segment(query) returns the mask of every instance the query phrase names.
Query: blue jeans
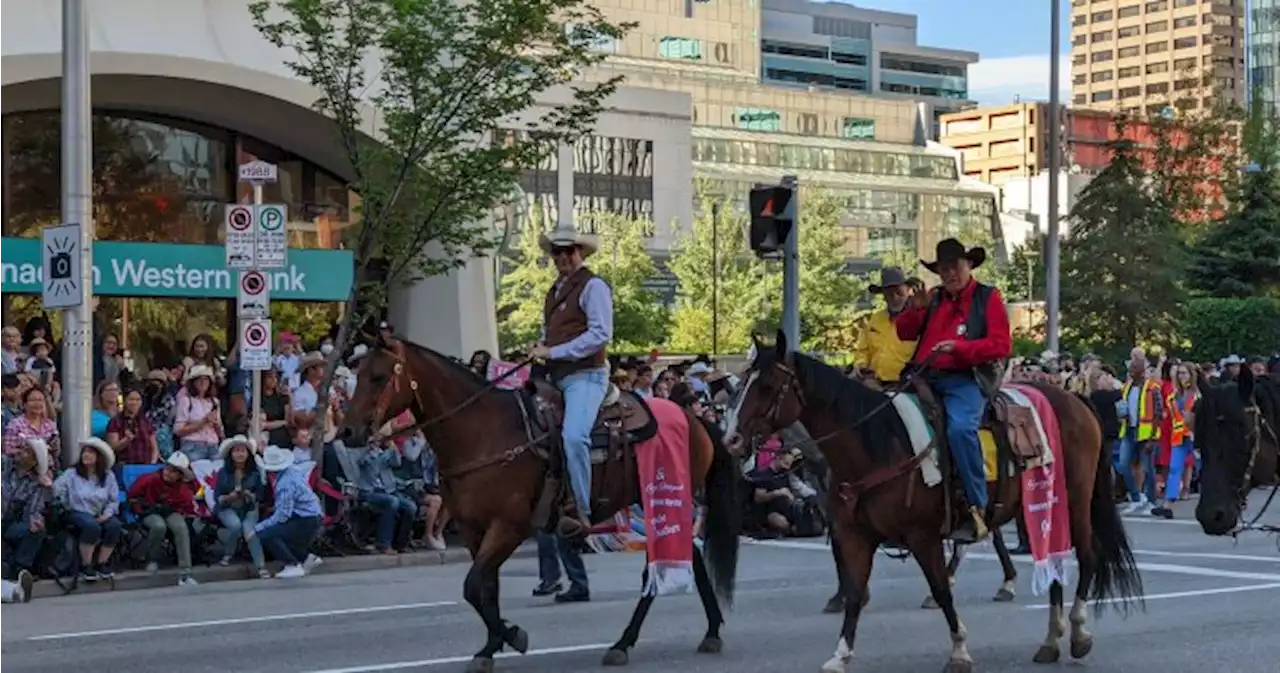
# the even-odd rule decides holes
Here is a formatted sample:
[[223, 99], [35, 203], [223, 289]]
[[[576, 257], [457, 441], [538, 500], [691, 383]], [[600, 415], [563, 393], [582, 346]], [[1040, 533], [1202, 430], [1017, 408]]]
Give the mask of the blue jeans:
[[569, 593], [584, 594], [589, 593], [588, 577], [581, 554], [561, 536], [538, 531], [535, 535], [537, 543], [540, 582], [545, 585], [555, 584], [561, 577], [560, 564], [564, 564], [564, 573], [570, 583]]
[[200, 460], [212, 460], [218, 457], [217, 444], [203, 442], [182, 440], [180, 450], [192, 462]]
[[988, 495], [981, 447], [978, 433], [982, 414], [986, 405], [986, 399], [975, 379], [969, 374], [946, 374], [934, 381], [934, 387], [943, 398], [947, 419], [947, 440], [953, 460], [961, 479], [969, 505], [983, 509], [987, 507]]
[[1149, 500], [1155, 500], [1155, 466], [1154, 462], [1155, 452], [1152, 441], [1136, 441], [1137, 428], [1129, 427], [1119, 440], [1115, 468], [1122, 477], [1131, 501], [1137, 502], [1140, 498], [1135, 475], [1132, 465], [1136, 458], [1140, 461], [1145, 474], [1142, 492]]
[[3, 534], [4, 539], [16, 547], [14, 551], [6, 560], [6, 565], [15, 570], [25, 569], [34, 571], [38, 556], [46, 536], [45, 532], [31, 532], [29, 519], [24, 518], [5, 523]]
[[1193, 453], [1194, 446], [1192, 438], [1186, 437], [1181, 443], [1172, 447], [1169, 470], [1166, 481], [1165, 499], [1171, 502], [1177, 501], [1179, 497], [1182, 478], [1187, 457]]
[[306, 558], [311, 543], [320, 529], [320, 517], [293, 517], [281, 523], [263, 529], [257, 537], [276, 559], [287, 565], [296, 565]]
[[589, 521], [591, 485], [590, 434], [599, 412], [600, 407], [608, 391], [608, 368], [598, 368], [575, 372], [561, 379], [557, 384], [564, 396], [565, 414], [562, 430], [562, 435], [571, 485], [580, 514]]
[[394, 540], [398, 522], [402, 521], [406, 527], [412, 526], [417, 512], [417, 504], [411, 500], [397, 495], [380, 492], [370, 492], [364, 495], [364, 502], [378, 512], [378, 522], [377, 543], [379, 547], [383, 549], [391, 547]]
[[78, 530], [78, 542], [82, 545], [101, 545], [106, 548], [114, 548], [118, 543], [122, 530], [122, 525], [119, 519], [113, 516], [99, 523], [92, 514], [80, 511], [71, 511], [66, 514], [66, 522]]
[[[223, 546], [225, 556], [232, 556], [238, 547], [238, 539], [243, 536], [245, 531], [253, 530], [259, 520], [259, 515], [256, 509], [247, 510], [242, 517], [235, 509], [220, 509], [217, 513], [219, 524], [218, 536]], [[262, 542], [256, 535], [246, 541], [254, 567], [260, 569], [265, 565]]]

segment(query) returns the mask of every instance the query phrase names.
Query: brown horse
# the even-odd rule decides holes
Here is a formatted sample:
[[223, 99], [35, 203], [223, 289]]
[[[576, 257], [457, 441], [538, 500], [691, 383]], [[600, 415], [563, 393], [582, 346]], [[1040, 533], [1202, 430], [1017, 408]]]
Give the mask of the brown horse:
[[[830, 490], [835, 518], [833, 543], [839, 545], [846, 589], [845, 616], [835, 654], [822, 668], [823, 673], [843, 673], [852, 657], [856, 630], [877, 547], [886, 540], [905, 546], [916, 559], [950, 628], [952, 647], [947, 673], [970, 672], [974, 664], [966, 646], [967, 633], [957, 614], [949, 584], [942, 535], [946, 509], [943, 488], [922, 485], [905, 426], [883, 392], [872, 389], [820, 361], [788, 350], [781, 332], [775, 348], [758, 347], [739, 398], [726, 419], [727, 441], [766, 436], [799, 420], [815, 437], [830, 438], [818, 444], [840, 486]], [[1072, 657], [1082, 658], [1092, 650], [1093, 636], [1085, 629], [1087, 601], [1112, 602], [1125, 606], [1142, 595], [1141, 580], [1111, 494], [1110, 457], [1102, 455], [1102, 432], [1095, 410], [1081, 399], [1053, 386], [1038, 385], [1058, 415], [1064, 455], [1072, 543], [1076, 549], [1080, 578], [1070, 616]], [[1048, 636], [1033, 658], [1036, 663], [1051, 663], [1060, 659], [1059, 640], [1066, 632], [1062, 585], [1056, 582], [1051, 585]], [[990, 520], [995, 527], [1008, 521], [1021, 504], [1016, 478], [997, 501], [1008, 505]], [[853, 506], [840, 501], [841, 490], [856, 496]]]
[[[546, 437], [536, 437], [526, 410], [537, 406], [531, 391], [501, 391], [456, 361], [427, 348], [399, 340], [388, 346], [372, 348], [359, 365], [357, 388], [344, 424], [353, 444], [363, 444], [373, 430], [408, 409], [420, 423], [425, 436], [437, 455], [443, 500], [461, 531], [474, 562], [463, 584], [465, 600], [480, 614], [489, 636], [467, 669], [472, 673], [490, 673], [494, 655], [508, 645], [521, 654], [528, 650], [528, 633], [502, 618], [499, 603], [499, 569], [533, 531], [534, 512], [547, 479], [548, 463], [535, 449]], [[694, 490], [704, 488], [707, 507], [704, 550], [693, 547], [694, 578], [709, 625], [697, 651], [716, 654], [722, 647], [719, 630], [724, 621], [720, 605], [732, 605], [742, 509], [737, 499], [738, 462], [720, 442], [720, 433], [687, 412], [689, 424], [689, 458]], [[624, 633], [603, 657], [605, 665], [625, 665], [654, 596], [642, 596]], [[610, 497], [612, 505], [591, 508], [596, 521], [605, 521], [635, 500], [628, 498]], [[639, 492], [639, 485], [630, 485], [629, 494]]]

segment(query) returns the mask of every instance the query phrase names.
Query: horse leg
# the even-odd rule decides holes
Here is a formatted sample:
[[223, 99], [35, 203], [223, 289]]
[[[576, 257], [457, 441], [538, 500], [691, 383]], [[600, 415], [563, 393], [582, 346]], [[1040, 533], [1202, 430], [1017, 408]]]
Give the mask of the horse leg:
[[1059, 639], [1066, 634], [1067, 626], [1064, 617], [1064, 590], [1061, 583], [1054, 581], [1050, 589], [1050, 602], [1048, 630], [1046, 638], [1044, 642], [1037, 651], [1033, 658], [1033, 662], [1042, 664], [1055, 663], [1060, 659]]
[[919, 565], [929, 585], [934, 599], [941, 609], [949, 627], [952, 647], [948, 663], [944, 669], [944, 673], [971, 673], [973, 666], [973, 660], [967, 649], [967, 631], [957, 615], [953, 600], [951, 579], [948, 575], [945, 554], [941, 541], [934, 535], [916, 534], [909, 542], [909, 546]]
[[700, 599], [702, 603], [708, 624], [707, 630], [697, 649], [698, 653], [720, 653], [723, 645], [719, 632], [721, 627], [725, 622], [724, 617], [701, 552], [695, 544], [693, 557], [695, 580]]
[[[618, 641], [613, 644], [605, 654], [601, 663], [606, 666], [625, 666], [629, 661], [629, 649], [633, 647], [637, 641], [642, 625], [653, 602], [655, 596], [644, 594], [640, 599], [627, 626]], [[642, 590], [648, 583], [649, 572], [647, 560], [642, 575]]]
[[524, 539], [503, 521], [497, 521], [492, 523], [481, 539], [477, 549], [473, 554], [473, 564], [464, 583], [464, 597], [484, 621], [489, 636], [484, 647], [474, 655], [467, 673], [491, 673], [494, 665], [493, 656], [507, 644], [522, 654], [528, 650], [528, 635], [522, 628], [502, 620], [499, 605], [499, 569]]
[[998, 528], [992, 528], [993, 543], [1002, 568], [1004, 578], [1001, 587], [993, 598], [994, 602], [1012, 602], [1016, 597], [1016, 583], [1017, 573], [1006, 544]]
[[1081, 554], [1078, 559], [1079, 577], [1072, 608], [1069, 617], [1071, 629], [1070, 638], [1071, 656], [1076, 659], [1080, 659], [1086, 656], [1091, 652], [1094, 642], [1093, 636], [1086, 627], [1087, 619], [1088, 597], [1094, 577], [1096, 559], [1091, 550], [1086, 554]]
[[861, 612], [866, 602], [868, 584], [877, 547], [880, 541], [860, 531], [841, 529], [839, 533], [833, 535], [833, 544], [840, 545], [842, 584], [845, 588], [844, 597], [844, 617], [840, 634], [834, 654], [821, 668], [821, 673], [844, 673], [853, 656], [853, 645]]
[[[947, 573], [949, 585], [952, 589], [956, 584], [956, 577], [960, 566], [966, 554], [967, 546], [959, 544], [954, 544], [951, 558], [947, 566]], [[921, 607], [924, 609], [939, 609], [939, 605], [933, 596], [929, 595], [924, 600]]]
[[845, 577], [841, 570], [843, 566], [839, 544], [835, 540], [835, 529], [832, 525], [829, 537], [830, 546], [832, 551], [838, 583], [836, 592], [827, 602], [823, 609], [824, 613], [832, 614], [844, 612], [845, 599], [846, 595]]

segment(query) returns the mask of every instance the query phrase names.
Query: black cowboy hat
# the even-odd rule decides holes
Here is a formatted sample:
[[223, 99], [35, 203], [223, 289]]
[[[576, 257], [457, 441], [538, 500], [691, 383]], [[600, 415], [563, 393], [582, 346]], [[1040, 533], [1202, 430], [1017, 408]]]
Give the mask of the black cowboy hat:
[[947, 238], [937, 244], [935, 252], [935, 262], [920, 260], [923, 265], [930, 271], [936, 274], [938, 264], [942, 262], [966, 259], [970, 262], [972, 268], [977, 268], [985, 262], [986, 252], [983, 247], [976, 247], [966, 250], [965, 246], [958, 240], [954, 238]]
[[905, 273], [901, 268], [894, 266], [889, 266], [881, 269], [881, 279], [880, 284], [873, 284], [868, 287], [868, 292], [872, 294], [882, 294], [888, 288], [907, 284], [909, 281]]

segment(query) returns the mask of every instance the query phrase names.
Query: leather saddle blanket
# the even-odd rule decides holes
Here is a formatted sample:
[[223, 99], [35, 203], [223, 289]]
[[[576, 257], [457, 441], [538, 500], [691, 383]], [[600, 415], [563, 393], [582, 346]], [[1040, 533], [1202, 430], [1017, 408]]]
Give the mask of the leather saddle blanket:
[[[1030, 401], [1017, 388], [1005, 386], [988, 405], [980, 432], [987, 482], [995, 482], [999, 476], [997, 471], [1003, 464], [1008, 478], [1026, 469], [1051, 464], [1052, 458], [1042, 421]], [[942, 404], [923, 383], [916, 385], [917, 393], [901, 392], [895, 396], [892, 404], [905, 425], [914, 454], [918, 455], [935, 445], [945, 451], [945, 411]], [[939, 466], [938, 453], [936, 452], [921, 461], [920, 471], [926, 486], [941, 484], [943, 476]]]

